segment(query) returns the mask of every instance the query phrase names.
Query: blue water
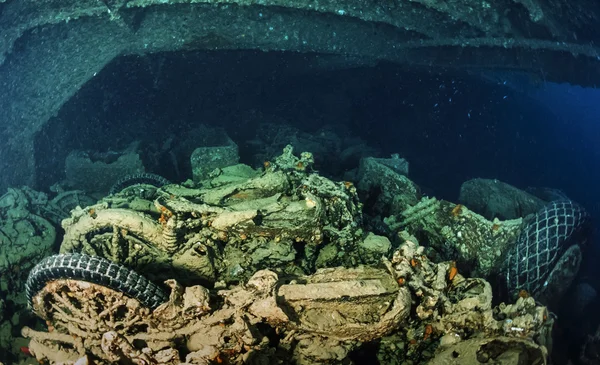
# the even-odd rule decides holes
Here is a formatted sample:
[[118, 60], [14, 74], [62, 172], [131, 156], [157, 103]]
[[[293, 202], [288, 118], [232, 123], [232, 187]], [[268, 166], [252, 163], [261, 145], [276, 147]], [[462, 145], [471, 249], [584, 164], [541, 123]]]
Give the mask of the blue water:
[[[532, 93], [532, 96], [548, 109], [555, 117], [547, 122], [555, 131], [557, 148], [562, 156], [557, 162], [557, 168], [553, 169], [554, 173], [553, 179], [575, 199], [583, 203], [594, 216], [600, 217], [600, 89], [592, 88], [585, 88], [564, 84], [546, 83], [543, 87]], [[547, 162], [552, 165], [552, 160]]]

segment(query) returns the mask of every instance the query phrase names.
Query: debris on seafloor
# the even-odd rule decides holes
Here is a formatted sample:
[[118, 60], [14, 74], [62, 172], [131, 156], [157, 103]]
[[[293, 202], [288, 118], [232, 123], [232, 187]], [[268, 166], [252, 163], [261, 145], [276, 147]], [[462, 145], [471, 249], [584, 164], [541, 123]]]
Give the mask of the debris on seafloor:
[[247, 279], [259, 269], [280, 269], [288, 273], [310, 273], [317, 266], [353, 265], [378, 262], [381, 254], [379, 245], [360, 245], [368, 235], [361, 231], [361, 206], [353, 184], [334, 181], [309, 172], [313, 156], [304, 152], [300, 158], [295, 157], [290, 146], [281, 156], [273, 160], [262, 174], [255, 174], [245, 179], [224, 177], [225, 173], [237, 173], [231, 169], [222, 169], [199, 188], [170, 185], [159, 188], [147, 185], [138, 185], [126, 188], [120, 193], [105, 198], [99, 204], [73, 210], [71, 218], [62, 221], [65, 235], [60, 249], [62, 253], [77, 252], [101, 256], [134, 269], [154, 280], [176, 279], [185, 284], [199, 282], [210, 286], [219, 281], [229, 283]]
[[44, 257], [51, 254], [56, 237], [56, 229], [52, 221], [61, 219], [67, 216], [68, 212], [63, 211], [60, 205], [64, 200], [50, 201], [47, 195], [28, 188], [18, 189], [10, 188], [7, 193], [0, 197], [0, 289], [3, 299], [19, 302], [21, 282], [26, 278], [28, 270]]
[[532, 217], [501, 221], [497, 219], [490, 221], [462, 205], [425, 197], [418, 203], [398, 215], [388, 217], [384, 221], [393, 231], [406, 231], [409, 236], [423, 237], [427, 243], [426, 254], [436, 261], [453, 260], [469, 275], [487, 278], [497, 275], [501, 276], [500, 284], [513, 300], [522, 289], [540, 301], [555, 310], [578, 273], [582, 258], [582, 251], [589, 236], [590, 228], [589, 216], [581, 206], [569, 200], [551, 201]]
[[[392, 167], [398, 164], [402, 167], [403, 160], [396, 157], [389, 159], [366, 158], [361, 160], [358, 189], [362, 199], [366, 201], [365, 214], [370, 215], [366, 222], [379, 233], [387, 235], [406, 230], [410, 235], [421, 238], [427, 248], [426, 253], [435, 261], [456, 260], [459, 266], [471, 276], [487, 278], [500, 272], [504, 267], [504, 257], [509, 248], [513, 245], [526, 223], [521, 216], [510, 220], [501, 220], [497, 218], [489, 220], [462, 204], [458, 204], [426, 196], [421, 197], [418, 187], [403, 174]], [[479, 184], [477, 192], [489, 186]], [[518, 194], [510, 190], [513, 195]]]
[[449, 260], [456, 260], [460, 267], [467, 271], [471, 276], [482, 277], [487, 277], [502, 270], [504, 263], [504, 256], [509, 248], [514, 244], [524, 225], [523, 220], [519, 219], [501, 221], [497, 219], [490, 221], [460, 204], [456, 204], [443, 200], [439, 200], [434, 197], [423, 197], [417, 204], [406, 209], [402, 213], [388, 217], [384, 221], [392, 231], [397, 231], [407, 230], [411, 235], [424, 236], [427, 243], [427, 253], [434, 261]]
[[535, 214], [549, 202], [541, 199], [527, 192], [517, 188], [511, 185], [495, 179], [486, 179], [478, 178], [466, 181], [461, 185], [459, 197], [459, 202], [467, 206], [472, 210], [490, 220], [496, 218], [503, 220], [523, 218], [530, 214]]
[[237, 164], [239, 161], [239, 153], [237, 144], [227, 135], [225, 131], [219, 128], [204, 128], [210, 133], [211, 137], [210, 144], [207, 143], [194, 149], [191, 154], [190, 159], [193, 181], [198, 182], [206, 179], [213, 170]]
[[[428, 197], [385, 220], [397, 235], [385, 237], [363, 230], [362, 205], [352, 182], [334, 182], [313, 171], [313, 154], [303, 153], [297, 158], [288, 145], [281, 156], [265, 162], [263, 172], [241, 164], [215, 169], [200, 184], [123, 184], [121, 190], [92, 205], [74, 208], [62, 224], [65, 231], [59, 255], [41, 261], [32, 271], [27, 287], [29, 302], [36, 314], [45, 320], [47, 327], [24, 328], [21, 334], [31, 340], [27, 350], [38, 360], [58, 364], [108, 363], [167, 364], [275, 364], [290, 358], [297, 364], [331, 363], [350, 364], [365, 351], [384, 364], [452, 363], [458, 356], [461, 364], [475, 364], [485, 358], [498, 364], [513, 364], [516, 357], [544, 365], [551, 347], [550, 334], [554, 318], [531, 297], [518, 299], [515, 304], [492, 307], [492, 287], [485, 279], [463, 277], [470, 262], [481, 261], [470, 274], [497, 271], [498, 251], [509, 249], [524, 226], [522, 220], [491, 222], [462, 206]], [[428, 247], [418, 246], [414, 233], [426, 231], [418, 236]]]
[[23, 294], [23, 285], [31, 268], [45, 257], [52, 254], [55, 248], [58, 226], [61, 220], [68, 216], [70, 209], [80, 204], [87, 205], [92, 204], [96, 201], [79, 191], [62, 192], [51, 199], [47, 194], [24, 187], [22, 188], [10, 188], [4, 195], [0, 196], [0, 360], [5, 360], [7, 355], [18, 356], [23, 353], [21, 347], [25, 348], [26, 340], [22, 338], [16, 338], [12, 335], [18, 332], [23, 324], [31, 321], [32, 315], [27, 308], [26, 300]]
[[[383, 260], [380, 265], [319, 269], [314, 275], [285, 277], [270, 270], [259, 270], [244, 284], [214, 293], [201, 286], [182, 287], [174, 280], [166, 281], [172, 290], [168, 301], [152, 311], [133, 298], [100, 285], [75, 279], [62, 279], [48, 268], [49, 283], [37, 293], [32, 293], [32, 305], [37, 314], [47, 321], [48, 332], [24, 328], [22, 334], [31, 339], [29, 350], [37, 360], [66, 364], [94, 362], [98, 364], [118, 362], [169, 364], [252, 363], [268, 364], [291, 358], [296, 364], [333, 363], [350, 363], [349, 354], [364, 344], [383, 338], [377, 356], [382, 363], [444, 363], [446, 357], [459, 355], [462, 364], [476, 364], [483, 355], [499, 364], [512, 364], [515, 357], [527, 357], [531, 363], [546, 363], [552, 321], [544, 307], [537, 306], [532, 298], [518, 300], [516, 304], [491, 307], [492, 294], [490, 285], [482, 279], [467, 279], [456, 273], [449, 281], [452, 263], [433, 264], [423, 253], [423, 248], [408, 240], [395, 252], [391, 261]], [[384, 339], [394, 337], [395, 347]]]
[[357, 187], [363, 199], [373, 201], [369, 208], [371, 215], [385, 215], [385, 216], [397, 214], [418, 203], [421, 194], [418, 186], [407, 177], [408, 173], [408, 162], [397, 155], [393, 155], [390, 159], [367, 157], [361, 159], [357, 173], [357, 178], [358, 182]]
[[122, 176], [137, 174], [145, 172], [145, 168], [138, 150], [138, 143], [132, 143], [126, 150], [117, 152], [111, 151], [100, 153], [96, 152], [76, 151], [72, 151], [67, 157], [65, 161], [65, 169], [66, 179], [62, 184], [67, 186], [72, 189], [78, 189], [83, 190], [91, 194], [106, 194], [112, 185], [116, 183]]

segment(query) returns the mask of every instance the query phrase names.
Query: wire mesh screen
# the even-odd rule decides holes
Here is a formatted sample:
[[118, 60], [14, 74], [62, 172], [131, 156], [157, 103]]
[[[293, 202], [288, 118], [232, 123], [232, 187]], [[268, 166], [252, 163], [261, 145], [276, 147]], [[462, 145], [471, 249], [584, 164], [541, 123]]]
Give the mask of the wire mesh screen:
[[535, 293], [546, 284], [545, 281], [558, 260], [568, 247], [575, 243], [583, 243], [580, 233], [588, 223], [588, 216], [584, 209], [577, 204], [569, 200], [553, 201], [537, 213], [533, 221], [527, 225], [520, 235], [515, 245], [508, 253], [505, 264], [507, 287], [510, 293], [523, 289], [531, 293]]

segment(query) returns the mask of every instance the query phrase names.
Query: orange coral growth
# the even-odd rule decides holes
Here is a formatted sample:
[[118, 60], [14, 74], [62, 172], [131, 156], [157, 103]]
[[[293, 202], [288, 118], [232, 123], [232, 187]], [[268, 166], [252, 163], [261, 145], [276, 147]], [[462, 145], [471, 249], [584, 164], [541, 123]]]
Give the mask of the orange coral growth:
[[433, 332], [433, 327], [429, 324], [425, 326], [424, 337], [423, 339], [426, 340], [430, 337]]
[[452, 209], [451, 214], [454, 218], [455, 217], [459, 216], [462, 212], [463, 205], [459, 204], [458, 204]]
[[454, 262], [452, 262], [452, 264], [449, 270], [448, 277], [449, 281], [451, 281], [455, 278], [458, 273], [458, 268], [457, 270], [456, 263]]
[[173, 216], [173, 213], [168, 209], [164, 206], [160, 205], [161, 216], [162, 214], [168, 218], [169, 218]]
[[160, 221], [158, 222], [162, 224], [161, 225], [165, 226], [168, 220], [168, 218], [163, 212], [160, 217], [158, 221]]

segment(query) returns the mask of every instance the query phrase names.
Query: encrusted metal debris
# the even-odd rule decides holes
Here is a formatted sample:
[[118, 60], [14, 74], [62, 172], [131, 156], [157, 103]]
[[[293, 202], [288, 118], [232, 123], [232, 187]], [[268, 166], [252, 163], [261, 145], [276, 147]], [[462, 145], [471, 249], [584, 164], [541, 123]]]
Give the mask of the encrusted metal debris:
[[[361, 207], [353, 183], [334, 182], [312, 172], [312, 155], [305, 153], [298, 158], [288, 146], [282, 155], [265, 164], [264, 171], [244, 179], [227, 179], [223, 174], [238, 175], [229, 168], [217, 171], [199, 187], [168, 185], [146, 191], [144, 185], [109, 196], [93, 206], [75, 209], [63, 223], [65, 234], [61, 249], [63, 254], [45, 259], [32, 270], [27, 287], [30, 307], [46, 322], [46, 330], [25, 327], [21, 333], [30, 340], [27, 351], [38, 360], [55, 364], [109, 363], [168, 364], [253, 363], [274, 364], [292, 360], [295, 364], [350, 363], [351, 354], [370, 344], [377, 347], [373, 354], [382, 364], [441, 363], [458, 353], [467, 364], [484, 358], [511, 365], [510, 358], [526, 356], [533, 363], [547, 362], [553, 317], [532, 298], [520, 298], [515, 304], [492, 306], [492, 287], [485, 279], [464, 277], [455, 261], [430, 261], [425, 249], [401, 230], [396, 241], [361, 230]], [[494, 234], [493, 223], [474, 216], [463, 207], [429, 199], [403, 213], [402, 227], [414, 227], [425, 219], [446, 217], [440, 221], [460, 225], [471, 242], [482, 244], [484, 238], [473, 234], [488, 229]]]

